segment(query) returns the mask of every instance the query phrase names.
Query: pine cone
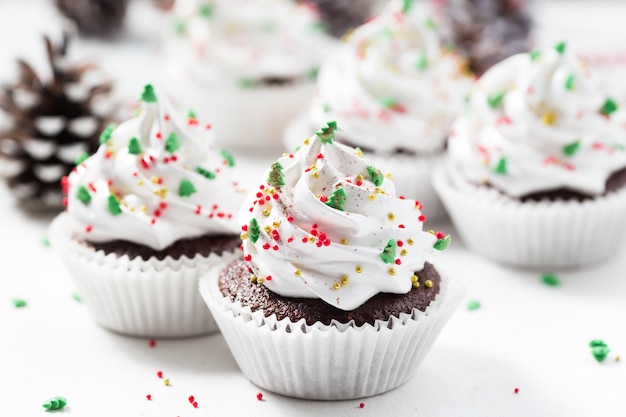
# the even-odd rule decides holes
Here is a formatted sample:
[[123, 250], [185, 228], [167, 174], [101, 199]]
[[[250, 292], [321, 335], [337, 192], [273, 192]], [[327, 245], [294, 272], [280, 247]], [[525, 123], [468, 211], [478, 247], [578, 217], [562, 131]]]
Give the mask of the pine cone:
[[528, 51], [532, 46], [531, 36], [532, 22], [527, 0], [431, 0], [437, 14], [444, 43], [456, 46], [460, 53], [468, 58], [470, 67], [474, 72], [480, 75], [496, 63], [509, 56], [522, 52]]
[[57, 7], [65, 16], [74, 21], [77, 26], [79, 33], [86, 36], [110, 36], [120, 31], [123, 25], [129, 0], [56, 0]]
[[328, 25], [329, 33], [336, 37], [341, 37], [348, 31], [361, 25], [367, 20], [373, 16], [383, 3], [381, 0], [307, 0], [312, 4], [316, 5], [319, 10], [322, 21]]
[[112, 85], [98, 77], [93, 64], [68, 65], [65, 58], [69, 39], [64, 35], [62, 42], [55, 47], [47, 36], [45, 42], [52, 75], [49, 81], [44, 82], [27, 62], [18, 59], [19, 78], [15, 84], [1, 87], [0, 92], [0, 109], [4, 111], [8, 126], [0, 130], [0, 177], [6, 180], [9, 188], [21, 204], [27, 209], [34, 210], [62, 207], [63, 196], [60, 180], [72, 170], [78, 157], [96, 151], [99, 136], [112, 111], [108, 98]]

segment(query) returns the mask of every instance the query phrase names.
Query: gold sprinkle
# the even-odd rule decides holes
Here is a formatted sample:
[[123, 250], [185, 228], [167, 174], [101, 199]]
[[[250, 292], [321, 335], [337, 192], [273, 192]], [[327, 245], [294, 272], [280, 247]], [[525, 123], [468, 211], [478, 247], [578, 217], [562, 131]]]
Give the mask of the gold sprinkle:
[[356, 155], [359, 157], [362, 157], [363, 155], [363, 153], [361, 149], [357, 149], [356, 151]]
[[411, 277], [411, 281], [415, 283], [416, 282], [418, 282], [418, 276], [416, 275], [412, 275]]
[[363, 267], [359, 265], [360, 266], [356, 266], [355, 271], [358, 273], [362, 273], [363, 271]]
[[364, 178], [365, 177], [361, 174], [359, 174], [356, 178], [357, 180], [361, 180], [361, 182]]
[[144, 185], [144, 181], [142, 180], [138, 180], [137, 183], [139, 186], [143, 186]]
[[420, 285], [418, 281], [413, 281], [412, 284], [413, 287], [418, 288], [420, 287]]
[[426, 280], [424, 283], [427, 288], [432, 288], [433, 284], [431, 280]]
[[347, 245], [348, 243], [348, 239], [346, 238], [341, 238], [340, 243], [344, 245]]
[[256, 276], [252, 276], [251, 278], [250, 276], [250, 282], [253, 283], [257, 283], [257, 278]]
[[242, 232], [240, 235], [240, 239], [243, 240], [247, 239], [248, 235], [246, 232]]
[[313, 237], [309, 237], [309, 241], [313, 243], [314, 241], [315, 243], [315, 238]]
[[140, 211], [144, 212], [145, 214], [147, 211], [147, 207], [145, 205], [141, 205], [143, 206], [140, 206]]
[[553, 125], [555, 123], [556, 119], [556, 115], [552, 112], [547, 112], [541, 117], [541, 121], [545, 124], [549, 126]]
[[170, 381], [169, 378], [165, 378], [164, 377], [163, 382], [165, 386], [169, 386], [170, 385]]
[[154, 194], [158, 196], [163, 199], [166, 198], [167, 190], [168, 192], [167, 188], [160, 188], [162, 189], [154, 190]]
[[289, 154], [285, 152], [282, 154], [282, 157], [286, 157], [290, 155]]
[[389, 274], [393, 276], [397, 275], [396, 274], [396, 269], [394, 268], [389, 268], [388, 271]]
[[273, 227], [277, 229], [278, 228], [279, 228], [281, 224], [280, 221], [274, 221], [272, 225]]
[[435, 234], [434, 230], [430, 229], [432, 230], [428, 230], [428, 234], [429, 233], [433, 235], [435, 235]]
[[300, 277], [301, 275], [301, 271], [299, 269], [295, 269], [293, 274], [295, 275], [293, 276]]
[[310, 138], [309, 140], [308, 138], [304, 140], [304, 144], [307, 145], [311, 144], [310, 143]]
[[408, 239], [407, 242], [408, 245], [413, 245], [414, 243], [413, 239]]
[[395, 216], [394, 213], [388, 213], [388, 215], [387, 216], [389, 221], [391, 221], [395, 220]]
[[616, 355], [615, 357], [615, 361], [618, 362], [622, 359], [621, 358], [620, 355]]
[[268, 225], [264, 227], [265, 232], [269, 234], [271, 232], [272, 228]]
[[313, 171], [314, 171], [318, 169], [316, 165], [312, 165], [308, 168]]
[[343, 285], [339, 282], [335, 282], [333, 285], [333, 287], [335, 290], [339, 290], [342, 286]]
[[276, 194], [276, 190], [275, 188], [271, 188], [267, 191], [272, 195]]
[[393, 174], [389, 172], [387, 172], [384, 174], [385, 178], [386, 178], [390, 180], [393, 180]]
[[150, 179], [151, 182], [155, 184], [157, 184], [159, 182], [159, 178], [155, 176], [151, 176]]
[[341, 278], [341, 281], [342, 285], [347, 285], [349, 282], [349, 277], [347, 275], [343, 275]]
[[376, 199], [376, 195], [374, 194], [370, 194], [368, 197], [369, 200], [372, 201]]
[[319, 178], [319, 173], [317, 172], [313, 172], [312, 177], [315, 178]]
[[264, 283], [265, 279], [261, 277], [257, 278], [257, 282], [260, 286], [261, 285]]
[[135, 210], [135, 208], [133, 207], [129, 207], [129, 211], [132, 212], [136, 211]]
[[264, 209], [262, 212], [265, 217], [266, 215], [266, 217], [270, 215], [271, 211], [270, 209]]
[[406, 249], [402, 249], [404, 250], [401, 250], [400, 255], [402, 256], [406, 256], [408, 253]]

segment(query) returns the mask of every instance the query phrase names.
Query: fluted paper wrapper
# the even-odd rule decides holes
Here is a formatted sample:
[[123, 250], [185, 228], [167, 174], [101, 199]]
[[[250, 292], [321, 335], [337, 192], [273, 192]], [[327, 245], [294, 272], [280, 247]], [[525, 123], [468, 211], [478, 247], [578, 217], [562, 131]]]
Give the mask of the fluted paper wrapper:
[[402, 314], [387, 321], [376, 321], [374, 325], [355, 326], [353, 322], [345, 324], [333, 322], [329, 326], [318, 323], [312, 326], [306, 325], [304, 319], [294, 323], [288, 319], [277, 320], [275, 315], [266, 318], [261, 311], [251, 312], [250, 308], [232, 302], [221, 294], [218, 287], [218, 277], [222, 268], [213, 268], [200, 279], [200, 292], [213, 315], [237, 363], [246, 377], [261, 388], [281, 394], [298, 398], [328, 400], [354, 399], [383, 393], [401, 385], [412, 377], [436, 338], [464, 295], [464, 289], [460, 284], [442, 275], [440, 292], [423, 313], [415, 309], [412, 314]]
[[572, 200], [559, 201], [522, 202], [504, 195], [492, 188], [468, 183], [450, 166], [445, 165], [436, 170], [433, 177], [433, 183], [443, 202], [461, 238], [470, 249], [495, 261], [515, 266], [534, 268], [559, 268], [579, 266], [603, 261], [615, 255], [623, 243], [626, 224], [626, 189], [582, 202]]
[[52, 223], [49, 230], [50, 243], [61, 255], [75, 282], [77, 290], [96, 322], [107, 329], [120, 333], [134, 336], [167, 338], [195, 336], [217, 331], [216, 323], [207, 310], [197, 290], [199, 276], [214, 266], [229, 262], [242, 254], [226, 252], [220, 256], [214, 255], [189, 258], [184, 256], [177, 260], [171, 258], [142, 260], [139, 256], [131, 260], [126, 256], [119, 257], [114, 254], [106, 254], [88, 247], [72, 237], [71, 221], [67, 213], [61, 213]]
[[[419, 201], [423, 207], [422, 211], [427, 218], [431, 220], [444, 218], [446, 214], [445, 209], [433, 187], [431, 178], [434, 168], [439, 165], [443, 157], [444, 153], [423, 156], [403, 154], [385, 155], [379, 155], [373, 152], [364, 152], [364, 158], [374, 166], [385, 172], [391, 172], [396, 190], [396, 194]], [[288, 151], [294, 151], [298, 146], [302, 146], [305, 140], [313, 135], [321, 126], [315, 127], [311, 125], [307, 113], [301, 113], [287, 125], [283, 137], [283, 144]]]

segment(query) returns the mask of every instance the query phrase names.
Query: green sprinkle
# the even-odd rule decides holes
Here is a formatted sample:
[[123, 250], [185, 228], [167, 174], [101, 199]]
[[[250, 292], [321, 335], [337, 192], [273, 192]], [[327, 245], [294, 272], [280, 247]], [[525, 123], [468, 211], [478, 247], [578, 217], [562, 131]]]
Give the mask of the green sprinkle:
[[451, 243], [451, 237], [452, 236], [448, 235], [443, 238], [437, 240], [433, 246], [434, 250], [442, 251], [448, 248]]
[[99, 141], [100, 144], [104, 144], [109, 141], [113, 132], [116, 127], [116, 124], [112, 123], [107, 126], [103, 131], [100, 136]]
[[580, 140], [578, 140], [574, 142], [567, 145], [564, 145], [562, 149], [563, 153], [568, 156], [572, 156], [576, 154], [578, 151], [580, 147]]
[[493, 170], [494, 173], [503, 175], [507, 174], [507, 160], [503, 157], [501, 157], [496, 165]]
[[478, 309], [481, 307], [481, 303], [479, 301], [475, 300], [469, 300], [466, 305], [467, 310], [473, 311]]
[[401, 9], [403, 13], [408, 13], [410, 10], [413, 4], [413, 0], [403, 0], [402, 7], [402, 9]]
[[308, 77], [313, 80], [317, 79], [317, 78], [319, 74], [319, 67], [313, 67], [315, 68], [311, 68], [308, 72]]
[[329, 113], [330, 111], [330, 106], [326, 103], [323, 104], [323, 109], [324, 113]]
[[232, 154], [226, 150], [222, 148], [221, 153], [222, 157], [225, 159], [229, 167], [233, 167], [235, 164], [235, 160]]
[[574, 89], [575, 74], [570, 74], [567, 78], [565, 82], [565, 88], [569, 91], [573, 91]]
[[66, 398], [58, 396], [55, 396], [42, 404], [43, 408], [47, 410], [58, 410], [62, 409], [66, 406], [67, 402]]
[[142, 150], [141, 149], [141, 145], [137, 138], [135, 137], [134, 137], [130, 139], [128, 146], [128, 151], [130, 154], [137, 155], [141, 154]]
[[186, 24], [183, 20], [179, 20], [179, 21], [175, 23], [174, 28], [177, 34], [182, 35], [186, 33]]
[[380, 255], [379, 255], [385, 264], [395, 263], [397, 245], [395, 240], [394, 239], [390, 239]]
[[555, 287], [556, 286], [560, 286], [560, 283], [561, 284], [559, 279], [555, 274], [551, 273], [544, 273], [542, 276], [542, 282], [546, 285]]
[[82, 164], [89, 156], [89, 153], [85, 152], [83, 152], [77, 156], [75, 160], [75, 164], [78, 165]]
[[317, 137], [319, 137], [322, 142], [332, 144], [333, 140], [335, 137], [335, 133], [338, 128], [336, 121], [328, 122], [326, 127], [323, 127], [315, 133]]
[[147, 84], [146, 86], [145, 84], [144, 90], [141, 96], [141, 101], [143, 101], [147, 103], [153, 103], [157, 101], [157, 98], [155, 94], [153, 86], [151, 84]]
[[76, 198], [84, 204], [86, 205], [90, 203], [91, 199], [91, 196], [88, 190], [85, 186], [81, 185], [78, 189], [76, 194]]
[[191, 181], [187, 179], [184, 179], [180, 181], [178, 193], [180, 197], [188, 197], [192, 195], [197, 192], [196, 188], [195, 187]]
[[626, 147], [622, 144], [618, 143], [614, 143], [612, 148], [622, 151], [626, 150]]
[[534, 50], [529, 52], [529, 55], [531, 59], [531, 61], [536, 61], [541, 55], [541, 51], [539, 50]]
[[381, 104], [384, 108], [389, 109], [396, 107], [398, 105], [398, 101], [396, 99], [390, 98], [383, 98], [379, 100]]
[[607, 98], [600, 111], [603, 114], [608, 116], [616, 111], [617, 111], [618, 107], [617, 103], [612, 99], [611, 98]]
[[165, 145], [165, 150], [170, 153], [174, 153], [175, 152], [180, 148], [180, 144], [176, 133], [175, 132], [171, 132], [166, 140]]
[[566, 48], [566, 43], [564, 42], [560, 42], [555, 46], [555, 50], [561, 55], [565, 52]]
[[196, 113], [191, 109], [190, 109], [187, 114], [187, 118], [190, 119], [197, 119]]
[[121, 214], [122, 211], [118, 200], [116, 196], [112, 194], [110, 194], [108, 198], [108, 210], [113, 216]]
[[199, 14], [204, 17], [208, 18], [212, 17], [213, 13], [213, 7], [209, 4], [205, 4], [200, 7]]
[[214, 173], [199, 166], [196, 168], [196, 172], [200, 174], [206, 178], [211, 180], [216, 178], [216, 176]]
[[329, 199], [325, 204], [328, 206], [337, 210], [343, 211], [343, 206], [346, 200], [346, 194], [343, 188], [338, 188], [332, 193]]
[[23, 299], [19, 298], [15, 298], [11, 300], [15, 308], [22, 308], [27, 306], [27, 301]]
[[311, 24], [311, 28], [316, 32], [320, 32], [324, 33], [328, 32], [328, 27], [324, 22], [318, 21]]
[[591, 352], [595, 359], [599, 362], [603, 362], [607, 357], [610, 350], [607, 345], [603, 341], [598, 339], [594, 339], [589, 343], [590, 349], [591, 347]]
[[72, 292], [72, 297], [76, 302], [81, 303], [82, 303], [82, 299], [78, 293], [74, 292], [73, 294]]
[[417, 64], [417, 68], [422, 71], [428, 69], [429, 65], [429, 63], [427, 55], [425, 51], [422, 51], [418, 60]]
[[285, 185], [283, 171], [283, 166], [277, 161], [271, 165], [271, 169], [268, 175], [267, 183], [276, 188], [280, 186]]
[[248, 234], [248, 238], [253, 244], [256, 243], [260, 236], [260, 228], [256, 218], [252, 218], [249, 224], [248, 230], [247, 233]]
[[493, 109], [500, 107], [506, 94], [506, 92], [499, 92], [501, 93], [494, 94], [489, 96], [487, 100], [490, 107], [495, 108]]
[[371, 179], [375, 186], [381, 186], [384, 180], [384, 176], [380, 170], [372, 166], [367, 166], [367, 171]]
[[42, 243], [43, 246], [48, 247], [50, 246], [50, 244], [49, 240], [47, 236], [44, 236], [41, 243]]
[[434, 20], [430, 18], [426, 18], [425, 23], [426, 27], [432, 30], [436, 30], [437, 29], [437, 25]]
[[239, 80], [239, 85], [241, 88], [245, 88], [245, 89], [254, 87], [256, 83], [255, 82], [253, 79], [247, 78], [243, 78]]

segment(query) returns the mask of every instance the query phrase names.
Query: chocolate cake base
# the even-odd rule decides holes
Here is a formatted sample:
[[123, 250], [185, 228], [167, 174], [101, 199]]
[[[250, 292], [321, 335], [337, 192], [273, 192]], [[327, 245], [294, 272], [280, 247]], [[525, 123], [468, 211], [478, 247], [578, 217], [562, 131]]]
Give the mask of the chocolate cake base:
[[[252, 311], [262, 310], [266, 318], [274, 314], [279, 320], [287, 318], [294, 322], [304, 318], [308, 326], [320, 321], [323, 325], [330, 325], [332, 320], [342, 323], [349, 323], [352, 319], [357, 326], [361, 326], [367, 323], [372, 324], [377, 320], [387, 320], [393, 316], [398, 317], [402, 313], [410, 313], [415, 308], [423, 312], [439, 292], [441, 277], [431, 263], [425, 263], [423, 270], [416, 273], [419, 278], [420, 287], [411, 289], [407, 294], [398, 294], [380, 293], [371, 298], [363, 305], [352, 311], [346, 311], [338, 309], [320, 299], [284, 297], [273, 292], [265, 286], [254, 283], [249, 279], [254, 275], [249, 272], [247, 262], [242, 259], [238, 259], [226, 266], [220, 275], [218, 285], [222, 294], [233, 302], [239, 301], [243, 306], [249, 306]], [[430, 280], [433, 285], [429, 289], [425, 284], [425, 280]]]
[[161, 250], [155, 250], [147, 246], [127, 241], [117, 240], [108, 242], [100, 243], [85, 241], [81, 242], [96, 250], [101, 250], [108, 254], [114, 253], [117, 256], [127, 255], [131, 259], [139, 257], [145, 260], [152, 258], [156, 258], [161, 261], [167, 257], [178, 259], [183, 256], [191, 258], [198, 254], [206, 257], [213, 253], [220, 255], [224, 252], [233, 251], [241, 246], [241, 238], [237, 235], [212, 235], [189, 239], [182, 239]]

